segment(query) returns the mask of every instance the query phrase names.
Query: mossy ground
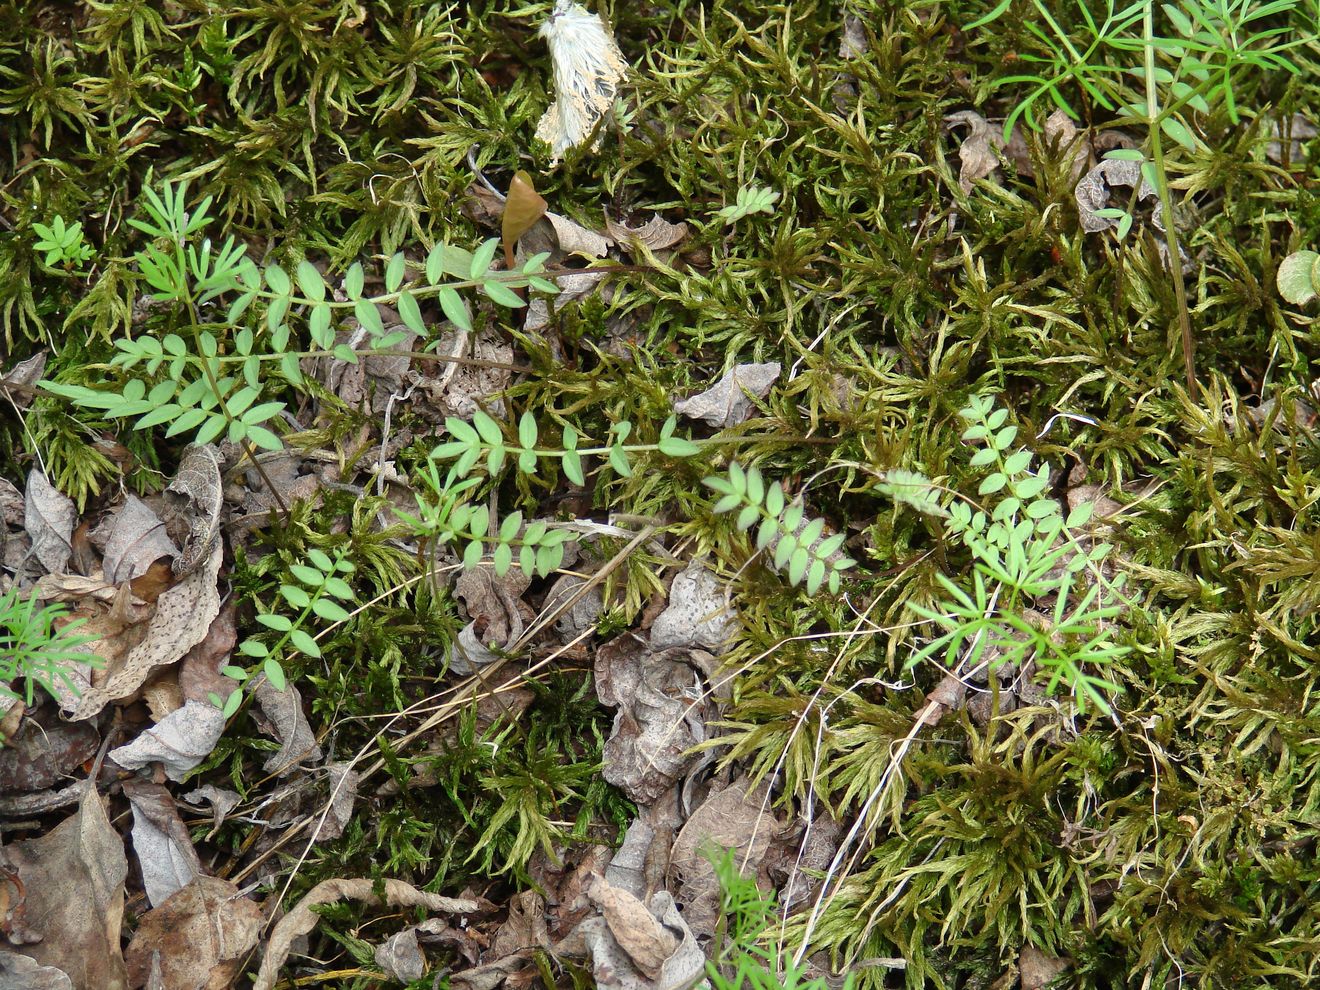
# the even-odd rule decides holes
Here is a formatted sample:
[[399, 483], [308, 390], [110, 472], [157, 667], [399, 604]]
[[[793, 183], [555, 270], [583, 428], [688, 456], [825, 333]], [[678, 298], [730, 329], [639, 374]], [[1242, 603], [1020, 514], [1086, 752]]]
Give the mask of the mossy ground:
[[[996, 391], [1040, 459], [1102, 485], [1128, 508], [1117, 536], [1140, 606], [1124, 619], [1115, 713], [1042, 728], [1039, 710], [1004, 714], [986, 728], [956, 714], [916, 744], [871, 845], [814, 935], [839, 960], [902, 955], [911, 985], [990, 986], [1027, 943], [1072, 959], [1081, 986], [1300, 986], [1315, 972], [1320, 946], [1315, 832], [1320, 805], [1320, 497], [1320, 444], [1307, 417], [1286, 415], [1316, 376], [1314, 325], [1288, 315], [1272, 285], [1285, 253], [1320, 243], [1315, 140], [1289, 171], [1265, 158], [1269, 122], [1320, 104], [1317, 45], [1297, 49], [1300, 76], [1243, 75], [1237, 100], [1252, 113], [1236, 127], [1220, 112], [1200, 121], [1209, 151], [1176, 153], [1170, 171], [1196, 216], [1184, 232], [1200, 394], [1185, 390], [1172, 282], [1148, 235], [1116, 241], [1080, 232], [1070, 186], [1039, 144], [1034, 175], [960, 191], [945, 113], [970, 108], [1003, 115], [993, 86], [1033, 44], [1019, 12], [974, 36], [958, 31], [989, 6], [975, 3], [618, 4], [606, 9], [634, 72], [624, 128], [554, 170], [530, 146], [548, 97], [548, 57], [533, 35], [546, 7], [479, 3], [449, 8], [420, 0], [181, 0], [3, 1], [0, 6], [0, 370], [42, 347], [52, 350], [50, 374], [107, 357], [110, 337], [128, 326], [140, 288], [125, 259], [139, 242], [127, 223], [143, 183], [188, 178], [192, 197], [213, 196], [224, 228], [259, 250], [324, 259], [335, 273], [365, 255], [486, 237], [458, 208], [471, 179], [468, 150], [497, 185], [526, 166], [552, 208], [596, 228], [604, 218], [694, 220], [705, 265], [644, 265], [616, 281], [612, 300], [575, 303], [559, 317], [566, 361], [528, 339], [511, 402], [597, 434], [620, 417], [653, 434], [675, 394], [696, 390], [734, 362], [781, 361], [782, 381], [721, 454], [803, 486], [810, 508], [848, 531], [860, 566], [844, 596], [807, 598], [758, 564], [734, 583], [745, 628], [732, 659], [749, 663], [728, 716], [735, 756], [767, 771], [781, 759], [783, 801], [814, 797], [850, 821], [940, 673], [922, 668], [906, 691], [856, 681], [899, 681], [914, 638], [908, 604], [936, 604], [935, 572], [968, 564], [929, 552], [937, 535], [921, 518], [874, 496], [868, 469], [917, 468], [957, 489], [973, 488], [955, 415], [972, 393]], [[611, 841], [630, 809], [597, 775], [608, 715], [596, 706], [586, 666], [567, 662], [536, 683], [529, 714], [507, 727], [494, 764], [470, 714], [437, 769], [442, 788], [364, 800], [344, 837], [302, 863], [292, 894], [332, 875], [392, 875], [448, 892], [495, 876], [525, 885], [528, 854], [542, 841]], [[304, 669], [314, 728], [349, 753], [373, 738], [378, 719], [435, 690], [438, 655], [460, 625], [453, 602], [419, 584], [393, 594], [324, 646], [328, 663]], [[270, 531], [266, 557], [235, 562], [234, 589], [260, 596], [309, 545], [349, 546], [364, 602], [418, 574], [419, 562], [388, 545], [367, 505], [333, 497]], [[41, 397], [25, 418], [0, 413], [0, 467], [18, 481], [38, 448], [64, 490], [91, 506], [119, 487], [107, 426]], [[710, 457], [598, 485], [594, 507], [670, 520], [692, 550], [713, 550], [734, 574], [748, 549], [701, 485]], [[30, 227], [57, 214], [82, 221], [97, 252], [90, 278], [43, 266]], [[240, 720], [212, 760], [244, 792], [256, 785], [260, 738]], [[724, 228], [709, 218], [748, 184], [780, 191], [775, 211]], [[141, 486], [169, 477], [178, 451], [124, 431]], [[625, 628], [651, 592], [639, 561], [612, 624]], [[792, 731], [821, 685], [833, 699], [828, 730]], [[325, 926], [369, 969], [350, 909], [338, 908]], [[868, 51], [847, 61], [838, 55], [844, 13], [860, 18]], [[877, 629], [821, 649], [802, 635], [855, 628], [864, 612]], [[625, 320], [637, 345], [630, 359], [609, 356], [601, 342]], [[554, 504], [544, 484], [505, 493], [510, 508]], [[237, 821], [218, 837], [235, 852], [254, 837]], [[1275, 416], [1250, 415], [1263, 399], [1276, 399]], [[905, 978], [874, 969], [863, 984]]]

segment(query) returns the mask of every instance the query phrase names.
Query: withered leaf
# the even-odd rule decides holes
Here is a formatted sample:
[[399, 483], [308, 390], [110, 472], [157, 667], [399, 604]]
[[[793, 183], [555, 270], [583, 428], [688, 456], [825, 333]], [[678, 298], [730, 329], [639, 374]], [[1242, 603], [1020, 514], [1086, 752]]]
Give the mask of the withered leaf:
[[106, 580], [115, 585], [136, 578], [145, 573], [155, 561], [163, 557], [175, 558], [179, 552], [167, 535], [165, 524], [152, 509], [134, 495], [129, 494], [114, 516], [107, 536], [102, 565]]
[[173, 798], [164, 786], [141, 780], [128, 780], [123, 783], [123, 794], [129, 799], [133, 814], [132, 842], [139, 862], [148, 903], [157, 908], [201, 873], [201, 864], [186, 827], [179, 816]]
[[12, 952], [0, 950], [0, 990], [73, 990], [73, 986], [68, 975], [58, 968], [41, 965], [30, 957]]
[[606, 218], [606, 231], [610, 238], [621, 244], [639, 246], [648, 251], [667, 250], [682, 242], [690, 234], [687, 223], [670, 223], [657, 214], [639, 228], [633, 228]]
[[651, 651], [635, 634], [625, 634], [601, 646], [595, 658], [596, 688], [601, 703], [618, 708], [604, 752], [604, 778], [624, 790], [632, 800], [647, 805], [676, 783], [698, 758], [689, 751], [705, 738], [703, 690], [697, 671], [688, 662], [687, 650]]
[[[331, 879], [320, 883], [310, 890], [296, 906], [276, 924], [271, 932], [266, 952], [253, 985], [254, 990], [271, 990], [296, 938], [312, 931], [320, 918], [313, 908], [350, 898], [373, 906], [382, 902], [375, 892], [376, 885], [371, 879]], [[451, 898], [422, 891], [399, 880], [386, 879], [382, 882], [385, 904], [397, 907], [422, 907], [438, 913], [472, 914], [490, 906], [486, 902], [471, 898]]]
[[677, 949], [679, 941], [654, 918], [642, 901], [624, 889], [614, 887], [602, 878], [597, 878], [588, 891], [589, 897], [599, 909], [616, 941], [643, 974], [653, 979], [658, 975], [663, 964]]
[[655, 620], [651, 629], [651, 648], [657, 651], [682, 646], [699, 646], [716, 651], [728, 639], [738, 622], [729, 605], [727, 591], [716, 576], [701, 559], [695, 559], [673, 580], [668, 606]]
[[711, 932], [718, 916], [720, 890], [713, 866], [707, 855], [708, 851], [734, 850], [734, 864], [745, 873], [757, 871], [771, 841], [781, 829], [780, 822], [769, 809], [765, 783], [752, 789], [745, 778], [708, 796], [679, 832], [671, 852], [670, 867], [679, 883], [677, 898], [684, 907], [684, 915], [699, 934]]
[[262, 919], [260, 905], [240, 895], [237, 887], [227, 880], [200, 875], [160, 905], [142, 916], [126, 953], [127, 968], [133, 986], [141, 986], [148, 978], [154, 957], [159, 959], [162, 986], [167, 990], [228, 990], [251, 949], [256, 945]]
[[721, 429], [736, 425], [747, 419], [753, 408], [752, 397], [759, 399], [767, 395], [780, 373], [782, 367], [776, 362], [759, 364], [742, 364], [728, 370], [717, 383], [705, 391], [674, 403], [674, 411], [689, 418], [702, 420], [714, 428]]
[[139, 769], [153, 762], [161, 763], [167, 776], [172, 780], [181, 781], [187, 773], [210, 754], [223, 731], [225, 720], [220, 710], [207, 702], [187, 701], [183, 707], [171, 713], [132, 742], [110, 751], [109, 757], [124, 769]]
[[[205, 563], [188, 574], [176, 585], [160, 595], [142, 642], [130, 651], [117, 671], [113, 672], [103, 685], [90, 688], [79, 699], [67, 699], [63, 703], [74, 721], [89, 718], [101, 711], [109, 702], [134, 695], [158, 666], [175, 662], [204, 639], [219, 610], [220, 602], [217, 579], [222, 557], [222, 546], [216, 540]], [[97, 644], [92, 643], [89, 648], [97, 652]]]
[[110, 822], [96, 788], [89, 785], [77, 811], [46, 835], [8, 845], [5, 851], [26, 887], [26, 925], [42, 935], [42, 941], [22, 947], [22, 952], [40, 963], [64, 971], [78, 990], [126, 990], [126, 972], [119, 942], [128, 865], [121, 838]]
[[32, 542], [33, 551], [41, 565], [49, 572], [62, 573], [67, 570], [72, 549], [71, 538], [77, 514], [74, 502], [51, 485], [43, 472], [35, 468], [28, 474], [25, 504], [25, 528]]
[[275, 737], [281, 744], [281, 748], [264, 763], [263, 768], [267, 773], [287, 774], [300, 764], [318, 762], [321, 758], [321, 751], [304, 713], [300, 694], [296, 687], [287, 684], [284, 690], [278, 690], [264, 678], [253, 691], [264, 717], [262, 729]]

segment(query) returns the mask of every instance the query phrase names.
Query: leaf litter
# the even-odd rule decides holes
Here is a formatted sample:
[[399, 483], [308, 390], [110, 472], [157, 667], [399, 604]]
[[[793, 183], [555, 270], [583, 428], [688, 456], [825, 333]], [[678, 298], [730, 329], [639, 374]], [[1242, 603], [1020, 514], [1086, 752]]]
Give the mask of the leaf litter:
[[[828, 812], [798, 811], [777, 773], [753, 786], [740, 759], [721, 765], [711, 744], [733, 701], [726, 653], [738, 652], [768, 624], [757, 601], [738, 600], [749, 614], [738, 615], [734, 596], [713, 567], [695, 530], [676, 540], [666, 536], [657, 557], [631, 562], [628, 580], [572, 562], [547, 581], [497, 578], [488, 567], [470, 571], [451, 583], [438, 580], [430, 614], [399, 609], [394, 589], [371, 603], [367, 614], [346, 638], [358, 650], [365, 692], [369, 670], [386, 669], [388, 678], [371, 682], [399, 711], [362, 719], [340, 710], [345, 701], [331, 697], [332, 665], [308, 656], [299, 688], [276, 689], [267, 677], [252, 689], [252, 701], [236, 721], [245, 733], [251, 723], [271, 738], [244, 735], [220, 745], [226, 721], [210, 699], [226, 696], [236, 683], [222, 672], [239, 649], [239, 628], [251, 630], [252, 585], [279, 573], [290, 560], [306, 560], [311, 549], [348, 545], [380, 569], [379, 586], [402, 586], [419, 576], [398, 563], [421, 557], [409, 539], [388, 527], [389, 511], [368, 503], [372, 491], [407, 495], [408, 482], [392, 460], [410, 447], [426, 450], [439, 439], [447, 416], [470, 418], [480, 409], [496, 417], [514, 416], [543, 397], [559, 428], [583, 409], [645, 421], [648, 403], [666, 411], [679, 382], [711, 383], [704, 391], [672, 402], [675, 413], [714, 430], [732, 429], [780, 403], [763, 404], [778, 382], [780, 369], [775, 339], [797, 314], [761, 313], [766, 300], [739, 296], [719, 279], [751, 242], [735, 239], [738, 230], [721, 231], [723, 244], [703, 226], [702, 216], [718, 217], [720, 197], [730, 203], [741, 190], [717, 188], [727, 176], [710, 175], [711, 202], [667, 202], [640, 226], [610, 217], [642, 218], [651, 213], [619, 177], [621, 192], [579, 203], [574, 195], [593, 181], [590, 162], [565, 152], [590, 137], [584, 126], [572, 141], [552, 140], [551, 154], [570, 159], [541, 196], [532, 186], [529, 172], [514, 173], [507, 197], [478, 183], [469, 190], [462, 211], [477, 225], [517, 243], [517, 261], [547, 251], [561, 294], [533, 300], [524, 316], [515, 312], [505, 321], [483, 304], [470, 331], [436, 319], [437, 338], [406, 337], [406, 349], [432, 347], [428, 355], [372, 355], [355, 364], [339, 357], [308, 359], [304, 371], [317, 381], [301, 406], [286, 410], [290, 449], [253, 458], [237, 444], [189, 448], [164, 497], [105, 493], [79, 518], [80, 507], [35, 467], [28, 474], [26, 497], [7, 482], [0, 483], [3, 553], [7, 573], [48, 601], [68, 601], [97, 638], [86, 650], [106, 662], [99, 671], [89, 667], [81, 696], [63, 699], [77, 723], [54, 722], [54, 704], [19, 709], [4, 729], [15, 746], [0, 753], [0, 775], [6, 795], [34, 803], [6, 803], [5, 815], [51, 814], [71, 800], [80, 806], [74, 816], [43, 836], [4, 847], [40, 883], [44, 878], [25, 844], [52, 840], [76, 819], [100, 865], [82, 862], [54, 843], [43, 849], [54, 864], [72, 863], [75, 872], [99, 865], [106, 871], [95, 885], [103, 923], [78, 959], [59, 957], [78, 977], [28, 956], [0, 952], [0, 982], [11, 977], [26, 986], [84, 986], [114, 970], [114, 950], [128, 934], [127, 973], [131, 985], [219, 989], [237, 980], [254, 950], [261, 952], [262, 908], [233, 882], [205, 875], [240, 834], [258, 839], [226, 863], [267, 889], [286, 867], [302, 898], [276, 925], [264, 948], [259, 987], [301, 965], [315, 969], [300, 940], [319, 925], [338, 926], [337, 918], [320, 919], [315, 908], [343, 900], [386, 911], [394, 923], [399, 909], [433, 912], [437, 917], [411, 923], [373, 945], [355, 941], [351, 952], [362, 967], [372, 962], [398, 980], [418, 980], [452, 965], [458, 970], [445, 974], [456, 987], [523, 987], [535, 979], [546, 958], [577, 960], [601, 987], [680, 987], [699, 980], [718, 927], [718, 886], [708, 854], [723, 849], [764, 889], [779, 890], [787, 910], [809, 902], [847, 841]], [[474, 760], [482, 787], [507, 786], [492, 770], [500, 750], [521, 743], [519, 730], [535, 729], [549, 674], [569, 673], [585, 681], [588, 666], [612, 724], [602, 726], [601, 776], [631, 798], [637, 807], [616, 808], [610, 825], [582, 819], [539, 845], [526, 867], [537, 888], [512, 892], [518, 883], [478, 876], [463, 897], [445, 900], [380, 875], [373, 861], [372, 880], [317, 880], [341, 850], [354, 848], [354, 819], [388, 832], [400, 807], [457, 790], [476, 805], [482, 788], [457, 784], [463, 759]], [[1117, 220], [1099, 214], [1135, 199], [1158, 230], [1160, 213], [1128, 162], [1093, 162], [1115, 132], [1080, 132], [1061, 111], [1046, 120], [1039, 135], [1012, 134], [1006, 142], [996, 119], [968, 109], [945, 117], [945, 129], [960, 131], [958, 186], [969, 195], [987, 178], [1016, 193], [1005, 165], [1022, 178], [1065, 176], [1067, 188], [1053, 191], [1062, 203], [1071, 192], [1083, 230], [1097, 234], [1113, 229]], [[1046, 706], [1026, 667], [993, 670], [944, 672], [897, 735], [884, 719], [894, 713], [874, 705], [875, 725], [852, 723], [841, 735], [875, 731], [885, 752], [909, 743], [923, 726], [941, 724], [941, 733], [955, 735], [965, 721], [976, 727], [1034, 725], [1032, 713], [1013, 724], [1007, 716]], [[955, 382], [939, 353], [917, 353], [903, 336], [905, 324], [878, 307], [862, 310], [868, 329], [883, 327], [884, 344], [862, 348], [886, 361], [901, 351], [903, 366], [851, 369], [848, 376], [834, 374], [832, 364], [853, 362], [854, 339], [822, 333], [822, 364], [848, 393], [836, 405], [848, 415], [819, 417], [810, 392], [793, 392], [812, 427], [863, 435], [863, 453], [878, 464], [893, 452], [867, 448], [877, 431], [848, 417], [868, 410], [865, 391], [930, 357], [928, 388], [943, 392]], [[824, 59], [837, 36], [840, 60], [833, 77], [833, 98], [846, 117], [874, 91], [872, 42], [886, 40], [879, 27], [848, 13], [812, 51]], [[645, 519], [669, 524], [682, 492], [670, 491], [648, 467], [643, 478], [631, 482], [600, 472], [584, 492], [547, 494], [549, 472], [500, 498], [559, 500], [582, 521], [611, 502], [611, 486], [644, 492], [656, 483]], [[1282, 122], [1271, 120], [1261, 147], [1265, 159], [1281, 164], [1301, 161], [1314, 130], [1301, 116]], [[121, 871], [125, 850], [94, 788], [82, 787], [86, 762], [104, 737], [113, 766], [94, 780], [117, 810], [117, 824], [133, 816], [131, 849], [138, 871]], [[697, 134], [684, 123], [671, 128], [647, 106], [618, 119], [620, 148], [654, 136], [680, 145]], [[650, 298], [639, 307], [637, 286], [671, 265], [692, 275], [679, 314]], [[429, 624], [422, 642], [444, 641], [423, 675], [404, 653], [378, 633], [381, 627]], [[1016, 959], [1022, 986], [1040, 986], [1062, 974], [1070, 962], [1025, 945]], [[984, 347], [973, 362], [1003, 353], [1002, 328], [987, 323], [971, 332], [953, 327], [950, 353]], [[25, 411], [45, 352], [0, 377], [0, 395]], [[652, 381], [625, 366], [639, 358], [637, 342], [671, 330], [669, 319], [678, 327], [665, 339], [667, 348], [639, 355], [646, 361], [678, 357]], [[1070, 481], [1064, 488], [1069, 504], [1095, 504], [1098, 517], [1119, 515], [1104, 486]], [[444, 710], [462, 690], [476, 694], [470, 724], [451, 717], [414, 731], [424, 712]], [[933, 255], [928, 281], [942, 294], [960, 291], [939, 245], [921, 245]], [[551, 386], [527, 372], [545, 342], [557, 359], [571, 353], [579, 363], [557, 366]], [[923, 534], [889, 532], [889, 523], [867, 522], [865, 533], [849, 532], [860, 541], [922, 544]], [[42, 897], [27, 897], [22, 919], [11, 909], [6, 930], [12, 943], [31, 930], [47, 945], [29, 908], [42, 906]], [[893, 272], [849, 260], [877, 297], [891, 293]], [[344, 750], [359, 721], [383, 726], [371, 746], [350, 759]], [[125, 890], [153, 905], [121, 933], [118, 920]], [[563, 128], [567, 91], [560, 85], [540, 130]], [[794, 235], [813, 236], [818, 214], [787, 215], [788, 186], [778, 219], [800, 224]], [[383, 160], [364, 186], [383, 217], [394, 208], [375, 198], [390, 166]], [[366, 339], [362, 327], [347, 319], [335, 342], [355, 347]], [[737, 353], [758, 361], [737, 364], [705, 343], [737, 339]], [[802, 267], [814, 286], [832, 278], [828, 264], [819, 257]], [[412, 179], [430, 200], [436, 176], [417, 171]], [[603, 215], [601, 229], [549, 210], [550, 202], [579, 218]], [[899, 239], [917, 246], [923, 220], [913, 220]], [[634, 170], [669, 168], [654, 149]], [[174, 793], [190, 788], [180, 800], [207, 811], [199, 818], [176, 807]], [[739, 162], [737, 183], [759, 189], [769, 176], [745, 176]], [[710, 156], [717, 168], [723, 155], [717, 129], [711, 132]], [[611, 849], [615, 825], [631, 820], [619, 848]], [[1012, 303], [1018, 314], [1043, 313], [1035, 301]], [[58, 935], [63, 916], [57, 910], [40, 914]], [[592, 124], [612, 110], [600, 98], [592, 105]], [[728, 304], [728, 315], [711, 316], [701, 302]], [[409, 869], [404, 857], [387, 869], [420, 874], [431, 865]], [[652, 597], [640, 618], [636, 582]], [[918, 297], [926, 286], [902, 283], [900, 295]], [[465, 807], [467, 829], [478, 832], [478, 812]], [[209, 847], [204, 858], [193, 848], [189, 828]], [[879, 188], [887, 162], [868, 162]], [[797, 264], [788, 251], [774, 261], [787, 272]], [[280, 918], [282, 896], [269, 900], [271, 919]], [[328, 197], [352, 198], [338, 179]], [[105, 961], [95, 974], [77, 966], [92, 959]], [[1059, 747], [1059, 734], [1041, 730], [1039, 738]], [[1077, 403], [1095, 399], [1076, 381]], [[610, 71], [611, 99], [624, 73]], [[1118, 474], [1130, 467], [1119, 453], [1114, 461]], [[505, 902], [492, 905], [481, 897], [498, 892]], [[309, 843], [300, 850], [294, 840], [301, 828]], [[780, 658], [757, 658], [772, 670]], [[367, 800], [358, 799], [359, 787], [369, 783]], [[934, 312], [926, 300], [917, 300], [917, 309]], [[598, 320], [598, 309], [621, 310]], [[943, 759], [932, 745], [931, 765]], [[685, 351], [684, 334], [698, 342]], [[574, 12], [559, 3], [556, 16]], [[585, 590], [572, 607], [560, 607]], [[1084, 773], [1085, 787], [1099, 786]]]

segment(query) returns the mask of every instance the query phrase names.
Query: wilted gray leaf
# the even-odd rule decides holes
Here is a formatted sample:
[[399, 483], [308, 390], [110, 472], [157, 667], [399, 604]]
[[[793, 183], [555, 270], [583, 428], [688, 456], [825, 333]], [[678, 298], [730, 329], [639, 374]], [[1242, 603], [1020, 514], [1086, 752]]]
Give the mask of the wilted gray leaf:
[[155, 908], [192, 881], [201, 871], [201, 865], [187, 829], [178, 814], [173, 798], [164, 786], [141, 780], [128, 780], [123, 783], [123, 793], [129, 799], [133, 814], [132, 842], [140, 864], [145, 892], [149, 903]]
[[689, 418], [703, 420], [713, 427], [720, 429], [736, 425], [747, 419], [753, 407], [751, 398], [764, 398], [780, 375], [781, 367], [778, 363], [771, 363], [739, 365], [731, 369], [713, 386], [704, 392], [676, 402], [673, 407], [676, 412]]
[[263, 768], [267, 773], [286, 774], [302, 763], [315, 763], [320, 761], [322, 754], [302, 709], [301, 696], [295, 687], [287, 684], [283, 691], [277, 689], [263, 678], [253, 692], [267, 723], [261, 727], [281, 743], [281, 748], [266, 761]]
[[52, 486], [42, 471], [35, 468], [28, 475], [25, 504], [25, 528], [31, 539], [33, 551], [41, 564], [49, 573], [65, 573], [72, 550], [71, 538], [77, 514], [74, 502]]
[[183, 707], [171, 713], [132, 742], [109, 752], [109, 756], [121, 767], [132, 770], [142, 768], [153, 762], [160, 762], [170, 780], [182, 781], [185, 775], [210, 754], [223, 731], [225, 720], [221, 710], [205, 702], [188, 701]]
[[651, 648], [657, 651], [683, 646], [698, 646], [717, 651], [727, 640], [736, 626], [737, 620], [729, 605], [727, 593], [716, 575], [698, 559], [692, 561], [685, 570], [675, 577], [671, 587], [668, 607], [654, 620], [651, 631]]
[[58, 968], [42, 965], [27, 956], [7, 951], [0, 950], [0, 990], [73, 990], [73, 986], [68, 975]]
[[147, 571], [154, 562], [162, 557], [177, 557], [178, 550], [167, 534], [165, 525], [152, 509], [130, 493], [112, 519], [107, 536], [103, 561], [103, 571], [107, 581], [115, 585], [134, 579]]

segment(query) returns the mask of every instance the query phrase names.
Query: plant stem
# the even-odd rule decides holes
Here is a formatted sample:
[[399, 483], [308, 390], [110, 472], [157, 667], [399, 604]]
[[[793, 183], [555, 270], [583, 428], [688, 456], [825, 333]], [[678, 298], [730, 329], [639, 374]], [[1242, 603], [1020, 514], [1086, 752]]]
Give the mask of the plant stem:
[[1143, 44], [1147, 114], [1150, 125], [1151, 148], [1158, 195], [1164, 219], [1165, 238], [1169, 256], [1168, 262], [1173, 279], [1182, 346], [1187, 388], [1194, 401], [1199, 395], [1195, 374], [1193, 337], [1182, 270], [1181, 252], [1173, 201], [1164, 162], [1161, 125], [1155, 70], [1155, 50], [1153, 42], [1153, 4], [1148, 0], [1144, 5], [1143, 22]]

